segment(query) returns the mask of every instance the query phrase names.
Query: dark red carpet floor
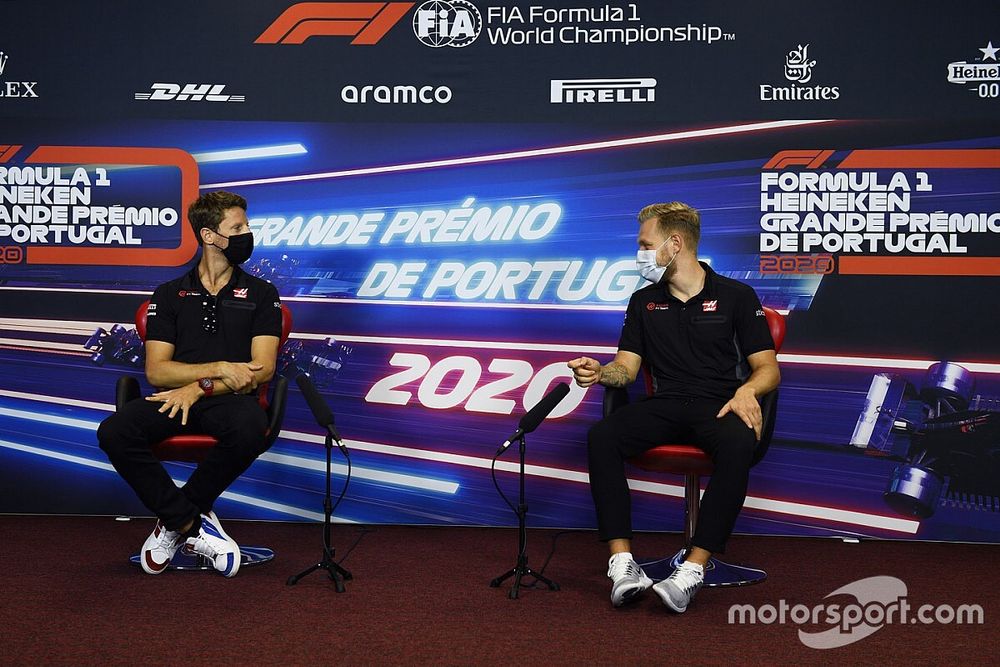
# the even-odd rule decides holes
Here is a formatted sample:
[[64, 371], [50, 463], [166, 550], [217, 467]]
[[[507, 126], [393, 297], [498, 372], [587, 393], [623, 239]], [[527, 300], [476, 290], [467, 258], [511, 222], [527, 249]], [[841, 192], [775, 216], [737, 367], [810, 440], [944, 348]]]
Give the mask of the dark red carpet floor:
[[[845, 544], [835, 540], [734, 537], [728, 556], [764, 567], [771, 575], [763, 584], [735, 589], [703, 589], [685, 615], [670, 614], [651, 592], [628, 608], [614, 609], [609, 605], [605, 549], [591, 532], [529, 531], [529, 566], [540, 567], [552, 552], [545, 571], [563, 590], [525, 589], [519, 600], [508, 600], [506, 588], [488, 588], [488, 580], [514, 565], [517, 531], [506, 529], [335, 526], [333, 543], [354, 578], [339, 595], [323, 573], [314, 573], [294, 587], [284, 585], [287, 578], [320, 558], [322, 529], [317, 525], [226, 522], [227, 529], [239, 542], [265, 544], [277, 551], [275, 560], [227, 580], [213, 573], [168, 573], [152, 577], [126, 562], [152, 528], [150, 520], [0, 516], [0, 661], [3, 665], [178, 664], [376, 665], [381, 664], [489, 665], [892, 664], [1000, 664], [1000, 548], [992, 546], [878, 542]], [[826, 630], [827, 625], [729, 623], [729, 605], [824, 605], [824, 597], [845, 584], [873, 575], [895, 576], [907, 584], [909, 605], [981, 605], [985, 624], [886, 625], [870, 636], [840, 649], [818, 650], [803, 646], [797, 632]], [[674, 551], [679, 535], [639, 535], [635, 549], [644, 554]]]

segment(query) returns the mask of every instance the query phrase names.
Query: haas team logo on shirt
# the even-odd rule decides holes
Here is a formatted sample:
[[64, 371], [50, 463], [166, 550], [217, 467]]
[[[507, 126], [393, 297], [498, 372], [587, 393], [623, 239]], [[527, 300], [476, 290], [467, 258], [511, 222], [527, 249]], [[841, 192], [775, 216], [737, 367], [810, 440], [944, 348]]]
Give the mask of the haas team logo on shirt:
[[718, 305], [718, 300], [712, 300], [708, 301], [703, 301], [703, 312], [716, 312]]
[[248, 288], [240, 288], [238, 289], [234, 289], [233, 293], [235, 298], [240, 298], [245, 299], [247, 298]]

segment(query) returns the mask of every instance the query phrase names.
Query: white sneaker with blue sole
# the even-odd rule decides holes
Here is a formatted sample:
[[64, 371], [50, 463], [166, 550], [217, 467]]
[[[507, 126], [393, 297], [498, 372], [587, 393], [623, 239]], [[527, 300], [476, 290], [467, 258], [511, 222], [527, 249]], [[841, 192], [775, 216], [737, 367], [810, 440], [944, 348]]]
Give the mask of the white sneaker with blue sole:
[[191, 553], [201, 555], [211, 561], [214, 568], [228, 578], [235, 576], [239, 570], [241, 563], [241, 554], [238, 545], [223, 529], [214, 511], [201, 515], [201, 525], [198, 535], [187, 539], [184, 548], [186, 553]]

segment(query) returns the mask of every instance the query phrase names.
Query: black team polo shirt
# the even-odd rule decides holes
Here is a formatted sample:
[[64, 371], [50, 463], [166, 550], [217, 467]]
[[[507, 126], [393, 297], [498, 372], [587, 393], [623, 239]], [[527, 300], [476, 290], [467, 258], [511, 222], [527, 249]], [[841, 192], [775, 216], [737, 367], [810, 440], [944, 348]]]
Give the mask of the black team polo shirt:
[[751, 371], [746, 356], [775, 347], [759, 298], [749, 285], [717, 274], [704, 262], [699, 262], [706, 272], [704, 289], [685, 303], [671, 295], [666, 283], [656, 283], [636, 291], [629, 300], [618, 349], [638, 354], [651, 369], [655, 397], [706, 398], [728, 401], [749, 376]]
[[[187, 363], [208, 363], [218, 361], [251, 362], [251, 342], [253, 337], [263, 335], [280, 337], [282, 324], [280, 299], [276, 289], [271, 283], [248, 274], [238, 267], [234, 267], [232, 277], [226, 286], [213, 298], [201, 283], [196, 265], [189, 273], [157, 287], [148, 307], [146, 340], [162, 341], [176, 346], [171, 360]], [[215, 333], [207, 332], [203, 325], [208, 306], [214, 300], [217, 325]]]

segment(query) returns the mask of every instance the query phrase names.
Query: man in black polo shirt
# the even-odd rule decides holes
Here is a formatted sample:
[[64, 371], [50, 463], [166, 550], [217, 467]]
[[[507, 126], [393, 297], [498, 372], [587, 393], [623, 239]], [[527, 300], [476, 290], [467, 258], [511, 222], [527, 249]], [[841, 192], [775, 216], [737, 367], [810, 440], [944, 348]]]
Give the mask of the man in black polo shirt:
[[595, 425], [588, 434], [589, 473], [601, 540], [608, 541], [611, 553], [608, 575], [612, 580], [612, 604], [620, 607], [653, 584], [632, 558], [630, 500], [623, 460], [666, 442], [690, 439], [712, 457], [715, 469], [701, 502], [699, 518], [686, 561], [653, 589], [668, 607], [682, 613], [703, 582], [704, 567], [713, 552], [723, 552], [745, 498], [751, 459], [761, 432], [762, 417], [758, 398], [776, 388], [780, 379], [774, 345], [760, 302], [750, 286], [719, 275], [696, 258], [701, 225], [698, 212], [682, 202], [649, 205], [639, 212], [638, 263], [640, 274], [652, 283], [632, 294], [628, 307], [615, 360], [605, 365], [585, 356], [569, 362], [578, 385], [587, 387], [597, 383], [611, 387], [624, 387], [634, 381], [643, 363], [650, 365], [653, 381], [654, 397], [624, 407]]
[[[180, 547], [211, 558], [215, 568], [227, 577], [235, 576], [241, 563], [238, 544], [226, 534], [212, 509], [215, 499], [265, 450], [266, 416], [254, 393], [259, 384], [269, 381], [274, 373], [281, 330], [281, 306], [276, 287], [241, 270], [238, 265], [250, 257], [253, 247], [244, 198], [227, 192], [214, 192], [202, 196], [189, 207], [189, 219], [203, 249], [200, 261], [190, 272], [157, 288], [147, 309], [146, 374], [149, 383], [160, 391], [130, 402], [103, 422], [98, 429], [98, 440], [115, 468], [159, 520], [142, 548], [140, 562], [146, 573], [160, 574]], [[219, 441], [180, 489], [151, 452], [151, 445], [173, 435], [189, 432], [211, 435]]]

